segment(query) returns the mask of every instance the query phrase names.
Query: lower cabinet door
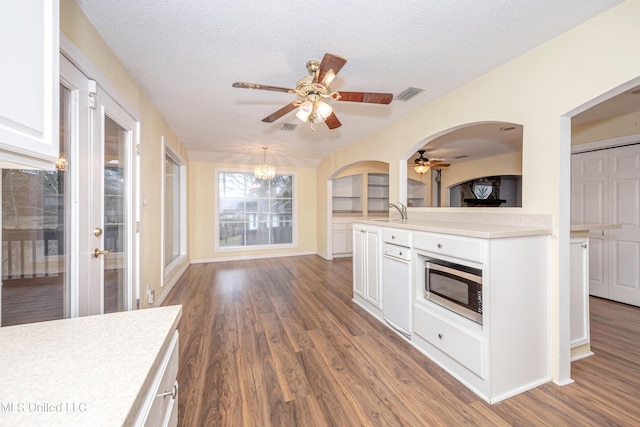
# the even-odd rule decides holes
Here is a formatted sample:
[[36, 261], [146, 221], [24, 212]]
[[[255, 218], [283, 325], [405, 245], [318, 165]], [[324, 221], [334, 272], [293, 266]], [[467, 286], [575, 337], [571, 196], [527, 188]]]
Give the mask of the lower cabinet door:
[[176, 331], [169, 347], [162, 360], [147, 398], [147, 400], [151, 400], [142, 406], [144, 407], [150, 407], [142, 425], [150, 427], [169, 426], [175, 427], [177, 424], [177, 409], [178, 387], [177, 379], [179, 346], [178, 343], [178, 332]]

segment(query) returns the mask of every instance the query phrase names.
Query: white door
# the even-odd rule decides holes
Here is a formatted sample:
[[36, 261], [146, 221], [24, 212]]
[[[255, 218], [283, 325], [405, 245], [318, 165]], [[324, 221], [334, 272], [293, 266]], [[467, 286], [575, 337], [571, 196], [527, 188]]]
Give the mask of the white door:
[[[572, 155], [571, 204], [571, 221], [579, 222], [603, 223], [607, 221], [606, 202], [605, 196], [608, 192], [607, 169], [607, 152], [603, 150], [581, 153]], [[608, 271], [608, 265], [605, 261], [604, 248], [604, 242], [605, 234], [599, 230], [594, 230], [589, 233], [589, 294], [604, 298], [609, 298], [607, 277]]]
[[99, 88], [96, 97], [96, 106], [93, 118], [94, 126], [91, 145], [93, 154], [90, 161], [88, 174], [91, 178], [89, 220], [88, 257], [90, 261], [91, 305], [90, 310], [92, 314], [130, 310], [136, 308], [138, 277], [135, 265], [136, 261], [137, 175], [137, 145], [138, 133], [136, 120]]
[[609, 222], [620, 224], [622, 228], [608, 231], [609, 273], [609, 298], [624, 303], [640, 306], [640, 145], [633, 145], [609, 150]]
[[590, 255], [589, 270], [590, 294], [633, 305], [640, 306], [640, 144], [625, 146], [585, 153], [573, 154], [572, 159], [572, 221], [612, 223], [621, 225], [620, 229], [600, 231], [592, 231], [589, 236]]

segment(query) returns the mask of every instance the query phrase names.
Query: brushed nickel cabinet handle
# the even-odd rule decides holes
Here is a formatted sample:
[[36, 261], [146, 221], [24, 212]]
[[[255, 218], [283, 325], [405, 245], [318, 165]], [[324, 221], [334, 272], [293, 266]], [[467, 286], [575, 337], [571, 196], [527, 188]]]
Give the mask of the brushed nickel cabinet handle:
[[157, 395], [157, 397], [161, 397], [163, 398], [169, 396], [173, 399], [177, 396], [178, 388], [178, 384], [177, 379], [174, 384], [174, 385], [170, 391], [166, 391]]

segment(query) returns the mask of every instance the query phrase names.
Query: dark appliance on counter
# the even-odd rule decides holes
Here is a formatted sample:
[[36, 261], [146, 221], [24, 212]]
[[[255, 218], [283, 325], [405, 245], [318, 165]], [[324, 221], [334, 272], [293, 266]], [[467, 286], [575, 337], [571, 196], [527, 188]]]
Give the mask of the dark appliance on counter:
[[428, 257], [425, 261], [425, 299], [429, 300], [476, 322], [482, 324], [482, 270], [477, 268], [462, 265]]

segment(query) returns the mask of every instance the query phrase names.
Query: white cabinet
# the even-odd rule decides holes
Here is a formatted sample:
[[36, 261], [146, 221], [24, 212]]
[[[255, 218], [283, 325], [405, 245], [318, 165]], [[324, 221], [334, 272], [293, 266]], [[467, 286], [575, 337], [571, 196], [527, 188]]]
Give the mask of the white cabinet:
[[354, 301], [373, 314], [380, 319], [382, 318], [382, 310], [381, 267], [382, 252], [381, 245], [381, 227], [359, 224], [353, 224], [353, 271]]
[[159, 366], [153, 375], [153, 381], [147, 392], [136, 422], [135, 426], [164, 427], [170, 426], [175, 427], [177, 424], [178, 406], [177, 408], [178, 390], [177, 376], [179, 365], [178, 366], [179, 337], [178, 332], [174, 331], [170, 344], [163, 355]]
[[352, 253], [352, 222], [338, 222], [334, 219], [332, 226], [332, 251], [334, 256], [350, 256]]
[[[548, 237], [544, 235], [523, 236], [503, 238], [479, 238], [440, 233], [413, 231], [415, 286], [414, 316], [412, 341], [415, 346], [450, 373], [489, 402], [494, 403], [550, 380], [549, 350], [548, 281]], [[483, 324], [479, 324], [424, 298], [425, 262], [428, 257], [482, 269]]]
[[22, 0], [1, 3], [0, 8], [0, 49], [3, 59], [0, 68], [0, 138], [0, 166], [5, 167], [40, 168], [52, 169], [59, 153], [59, 0]]
[[431, 344], [480, 377], [484, 379], [486, 374], [485, 354], [484, 347], [485, 342], [481, 325], [473, 323], [433, 304], [421, 304], [415, 312], [415, 332]]
[[573, 361], [586, 356], [591, 355], [590, 348], [589, 307], [589, 253], [587, 231], [584, 231], [585, 236], [579, 237], [571, 237], [570, 242], [570, 335], [571, 357]]

